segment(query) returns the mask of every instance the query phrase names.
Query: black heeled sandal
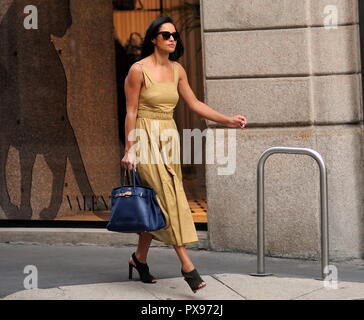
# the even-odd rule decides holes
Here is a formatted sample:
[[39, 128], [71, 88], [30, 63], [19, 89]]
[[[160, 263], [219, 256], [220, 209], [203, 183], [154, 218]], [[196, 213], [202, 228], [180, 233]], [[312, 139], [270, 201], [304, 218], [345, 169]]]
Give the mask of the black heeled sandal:
[[139, 274], [140, 278], [143, 283], [155, 283], [157, 282], [153, 276], [149, 273], [149, 268], [147, 264], [139, 262], [137, 258], [136, 259], [135, 251], [132, 255], [132, 260], [134, 261], [135, 265], [129, 262], [129, 279], [132, 279], [132, 276], [133, 268], [136, 268]]
[[199, 285], [203, 282], [204, 282], [202, 278], [200, 276], [197, 270], [195, 269], [189, 272], [184, 272], [181, 268], [181, 272], [184, 277], [184, 279], [188, 284], [193, 292], [195, 293], [199, 290], [207, 286], [206, 285], [206, 284], [200, 287]]

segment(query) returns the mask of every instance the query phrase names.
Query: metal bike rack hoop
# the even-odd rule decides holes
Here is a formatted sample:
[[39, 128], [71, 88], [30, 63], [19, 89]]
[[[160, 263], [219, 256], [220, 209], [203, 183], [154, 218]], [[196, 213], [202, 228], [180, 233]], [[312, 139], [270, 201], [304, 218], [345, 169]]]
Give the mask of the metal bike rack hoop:
[[329, 265], [329, 251], [328, 228], [328, 208], [327, 171], [322, 156], [316, 151], [310, 148], [277, 146], [275, 147], [270, 147], [263, 152], [258, 162], [257, 171], [257, 273], [252, 273], [251, 276], [267, 276], [272, 274], [265, 273], [265, 256], [264, 251], [265, 247], [264, 226], [264, 166], [266, 161], [269, 156], [276, 153], [293, 154], [299, 154], [308, 155], [315, 159], [320, 169], [320, 191], [321, 213], [320, 226], [321, 224], [321, 271], [322, 281], [326, 276], [325, 268]]

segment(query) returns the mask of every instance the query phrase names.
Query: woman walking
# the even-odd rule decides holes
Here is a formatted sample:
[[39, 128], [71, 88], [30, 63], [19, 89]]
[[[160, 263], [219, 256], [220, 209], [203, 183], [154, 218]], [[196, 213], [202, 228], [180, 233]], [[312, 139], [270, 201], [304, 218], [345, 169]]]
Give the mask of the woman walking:
[[[137, 249], [129, 260], [129, 278], [132, 279], [132, 270], [136, 267], [142, 281], [148, 283], [156, 283], [155, 278], [150, 274], [147, 262], [147, 255], [152, 239], [173, 245], [181, 263], [181, 273], [194, 293], [206, 285], [188, 255], [185, 244], [198, 241], [196, 230], [188, 202], [183, 187], [181, 167], [179, 162], [180, 146], [178, 132], [173, 116], [173, 111], [179, 99], [179, 93], [190, 109], [203, 117], [223, 124], [228, 127], [239, 128], [244, 128], [247, 122], [246, 118], [240, 115], [231, 117], [223, 115], [197, 99], [189, 85], [186, 73], [183, 67], [176, 61], [183, 53], [184, 48], [172, 17], [159, 17], [151, 23], [146, 32], [143, 44], [141, 59], [132, 65], [125, 81], [125, 88], [127, 111], [125, 126], [126, 143], [125, 148], [125, 154], [121, 162], [122, 167], [129, 170], [136, 168], [142, 184], [148, 185], [156, 191], [157, 198], [166, 220], [166, 226], [158, 231], [140, 233]], [[137, 163], [138, 153], [133, 146], [135, 141], [139, 141], [134, 129], [142, 130], [145, 134], [141, 135], [141, 148], [155, 161], [141, 161]], [[178, 161], [166, 162], [162, 149], [171, 141], [164, 138], [162, 133], [174, 131], [171, 152]]]

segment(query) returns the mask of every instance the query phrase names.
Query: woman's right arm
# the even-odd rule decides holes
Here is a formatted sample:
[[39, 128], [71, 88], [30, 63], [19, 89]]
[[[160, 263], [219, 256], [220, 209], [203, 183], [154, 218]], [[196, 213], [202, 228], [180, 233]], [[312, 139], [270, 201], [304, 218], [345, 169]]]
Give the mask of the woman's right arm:
[[[127, 110], [125, 121], [125, 154], [121, 162], [122, 167], [132, 169], [133, 164], [135, 164], [136, 155], [134, 150], [132, 146], [135, 142], [135, 132], [137, 112], [138, 107], [140, 90], [143, 82], [143, 75], [140, 68], [137, 64], [133, 64], [129, 70], [128, 74], [125, 80], [124, 87], [126, 99], [126, 106]], [[132, 133], [129, 138], [129, 132], [133, 132]]]

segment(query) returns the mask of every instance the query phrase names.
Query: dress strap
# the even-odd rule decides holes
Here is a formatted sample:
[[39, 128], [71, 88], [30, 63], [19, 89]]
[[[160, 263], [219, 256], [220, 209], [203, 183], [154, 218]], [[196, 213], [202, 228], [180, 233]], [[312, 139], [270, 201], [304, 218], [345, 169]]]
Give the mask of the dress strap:
[[[136, 62], [136, 64], [140, 65], [143, 73], [144, 74], [145, 86], [147, 88], [148, 88], [155, 83], [159, 83], [158, 82], [154, 80], [153, 76], [151, 76], [147, 70], [143, 65], [142, 63]], [[178, 67], [177, 63], [174, 61], [172, 61], [173, 65], [173, 71], [174, 81], [171, 83], [178, 83], [179, 76]]]
[[143, 64], [136, 62], [136, 64], [140, 65], [144, 76], [144, 79], [145, 87], [148, 88], [154, 84], [154, 80], [153, 79], [149, 74], [145, 68], [144, 69]]

